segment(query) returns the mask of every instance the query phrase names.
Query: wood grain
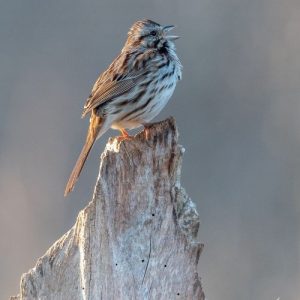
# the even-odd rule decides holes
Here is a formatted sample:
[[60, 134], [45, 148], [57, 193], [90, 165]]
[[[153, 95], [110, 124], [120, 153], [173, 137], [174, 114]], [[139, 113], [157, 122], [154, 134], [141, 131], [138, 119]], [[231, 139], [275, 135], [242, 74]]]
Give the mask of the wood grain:
[[194, 204], [180, 185], [180, 174], [184, 148], [178, 144], [178, 134], [174, 119], [170, 118], [164, 121], [149, 125], [131, 140], [119, 142], [114, 137], [110, 139], [101, 157], [100, 170], [92, 201], [79, 213], [75, 225], [52, 246], [30, 271], [22, 276], [19, 295], [11, 299], [90, 299], [194, 299], [205, 300], [197, 270], [197, 266], [202, 246], [196, 239], [199, 227], [199, 217]]

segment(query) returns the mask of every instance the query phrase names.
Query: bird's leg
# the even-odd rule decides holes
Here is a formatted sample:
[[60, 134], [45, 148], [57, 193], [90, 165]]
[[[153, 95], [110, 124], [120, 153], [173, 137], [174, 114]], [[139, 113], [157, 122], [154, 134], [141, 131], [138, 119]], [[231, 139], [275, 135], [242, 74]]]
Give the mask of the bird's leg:
[[145, 137], [147, 141], [149, 138], [149, 132], [148, 127], [149, 127], [154, 123], [145, 123], [141, 124], [144, 126]]
[[127, 131], [126, 130], [122, 128], [123, 129], [119, 129], [122, 135], [117, 137], [118, 142], [120, 142], [124, 140], [131, 139], [133, 139], [133, 137], [129, 135]]
[[126, 138], [130, 136], [126, 130], [124, 129], [120, 129], [120, 130], [122, 134], [122, 136]]

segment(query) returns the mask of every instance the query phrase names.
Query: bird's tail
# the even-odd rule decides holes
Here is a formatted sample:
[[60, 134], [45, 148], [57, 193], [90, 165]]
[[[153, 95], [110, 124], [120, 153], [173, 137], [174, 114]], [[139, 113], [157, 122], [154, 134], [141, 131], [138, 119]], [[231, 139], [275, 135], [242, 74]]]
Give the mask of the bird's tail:
[[72, 191], [79, 176], [81, 172], [86, 160], [93, 145], [98, 136], [100, 131], [103, 124], [103, 119], [100, 117], [94, 114], [92, 114], [90, 121], [89, 129], [87, 134], [86, 141], [79, 156], [70, 176], [70, 177], [66, 186], [64, 195], [65, 197]]

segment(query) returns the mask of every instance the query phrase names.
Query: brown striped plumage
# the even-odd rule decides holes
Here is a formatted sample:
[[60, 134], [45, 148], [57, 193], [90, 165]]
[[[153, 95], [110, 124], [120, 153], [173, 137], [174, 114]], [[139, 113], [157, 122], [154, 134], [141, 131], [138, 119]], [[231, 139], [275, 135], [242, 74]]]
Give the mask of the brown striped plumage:
[[90, 124], [85, 144], [68, 181], [65, 191], [65, 196], [73, 189], [82, 169], [88, 155], [96, 139], [106, 132], [110, 128], [117, 129], [121, 131], [125, 139], [128, 135], [125, 129], [135, 128], [147, 123], [155, 117], [162, 109], [166, 104], [173, 93], [177, 82], [181, 77], [181, 72], [182, 66], [176, 54], [173, 40], [177, 39], [177, 36], [169, 36], [165, 34], [175, 26], [162, 26], [150, 20], [144, 20], [135, 22], [129, 31], [127, 40], [121, 52], [104, 73], [103, 72], [93, 86], [91, 94], [87, 100], [81, 117], [85, 117], [89, 113], [91, 113]]

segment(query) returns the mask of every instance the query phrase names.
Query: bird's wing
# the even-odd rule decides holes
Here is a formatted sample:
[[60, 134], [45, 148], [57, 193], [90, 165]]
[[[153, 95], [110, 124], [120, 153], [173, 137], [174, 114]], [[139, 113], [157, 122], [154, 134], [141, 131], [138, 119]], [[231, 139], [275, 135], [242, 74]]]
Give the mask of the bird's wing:
[[140, 79], [142, 75], [138, 75], [133, 77], [125, 78], [119, 81], [108, 81], [101, 83], [95, 91], [96, 92], [92, 93], [90, 97], [88, 98], [83, 110], [82, 117], [83, 117], [88, 113], [94, 108], [105, 102], [115, 98], [122, 95], [127, 92], [131, 89], [136, 86], [137, 83]]
[[103, 73], [95, 83], [93, 87], [92, 92], [90, 96], [87, 100], [83, 110], [82, 117], [86, 116], [92, 109], [104, 103], [117, 97], [129, 92], [133, 88], [137, 85], [138, 82], [145, 79], [145, 75], [147, 75], [153, 66], [147, 64], [142, 67], [143, 68], [135, 67], [132, 68], [126, 72], [118, 72], [118, 68], [115, 66], [121, 61], [117, 62], [122, 58], [118, 57], [111, 65], [108, 70]]

